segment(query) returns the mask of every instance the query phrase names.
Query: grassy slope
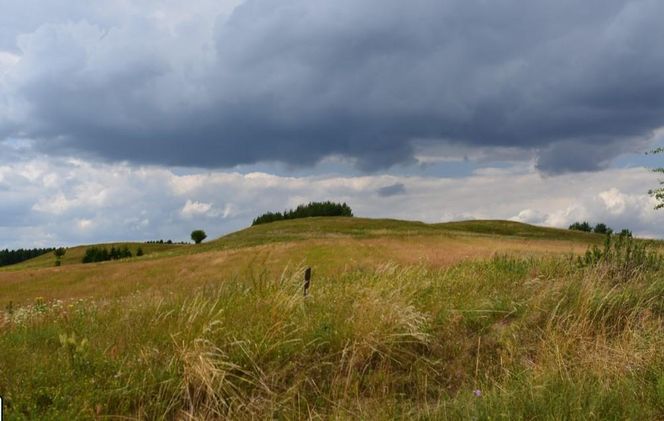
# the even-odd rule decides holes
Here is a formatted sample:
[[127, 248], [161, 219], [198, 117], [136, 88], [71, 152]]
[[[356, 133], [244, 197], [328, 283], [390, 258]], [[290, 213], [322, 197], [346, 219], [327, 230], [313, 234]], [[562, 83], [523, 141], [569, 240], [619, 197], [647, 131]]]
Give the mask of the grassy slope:
[[[127, 246], [134, 252], [137, 247], [141, 246], [146, 254], [168, 256], [232, 249], [285, 242], [346, 237], [351, 238], [403, 237], [424, 236], [470, 236], [475, 235], [509, 237], [528, 239], [555, 240], [582, 243], [601, 243], [602, 236], [588, 233], [536, 226], [510, 221], [467, 221], [435, 224], [387, 219], [317, 217], [271, 223], [247, 228], [197, 246], [157, 244], [123, 243], [101, 244], [97, 246], [109, 247]], [[54, 259], [52, 254], [47, 254], [16, 265], [0, 268], [6, 270], [44, 268], [53, 266]], [[88, 245], [69, 248], [62, 261], [62, 265], [79, 264]]]
[[244, 246], [262, 244], [269, 242], [289, 241], [342, 235], [363, 238], [379, 236], [445, 235], [464, 234], [494, 235], [538, 239], [586, 242], [601, 241], [602, 236], [575, 231], [541, 227], [510, 221], [469, 221], [433, 224], [428, 224], [420, 222], [385, 219], [345, 218], [308, 218], [299, 220], [285, 221], [251, 227], [223, 237], [208, 244], [211, 248]]
[[[156, 253], [162, 253], [178, 249], [183, 245], [155, 244], [133, 243], [107, 243], [105, 244], [97, 244], [93, 246], [104, 247], [110, 250], [112, 247], [119, 248], [127, 246], [134, 256], [139, 246], [146, 255], [152, 255]], [[0, 271], [11, 271], [52, 267], [54, 266], [55, 258], [52, 252], [45, 254], [23, 262], [13, 265], [0, 267]], [[83, 245], [74, 247], [68, 248], [66, 254], [61, 260], [62, 265], [80, 264], [84, 256], [86, 249], [92, 245]]]
[[[428, 225], [414, 222], [353, 219], [310, 219], [257, 226], [202, 245], [156, 251], [150, 256], [118, 262], [0, 272], [0, 298], [13, 297], [17, 306], [4, 314], [0, 336], [0, 394], [9, 402], [8, 419], [83, 419], [109, 415], [154, 419], [266, 418], [547, 419], [660, 419], [664, 417], [664, 272], [652, 269], [618, 281], [606, 267], [580, 269], [563, 256], [603, 240], [598, 236], [496, 221]], [[300, 290], [303, 265], [314, 266], [313, 294], [305, 300]]]
[[[505, 221], [479, 221], [443, 224], [426, 224], [419, 222], [355, 218], [309, 218], [261, 225], [236, 232], [201, 245], [141, 245], [146, 253], [145, 257], [93, 264], [80, 264], [86, 246], [68, 249], [61, 267], [53, 267], [53, 256], [46, 255], [0, 270], [0, 305], [4, 306], [11, 302], [18, 304], [32, 301], [37, 297], [49, 299], [116, 297], [153, 289], [164, 291], [195, 287], [242, 275], [250, 268], [260, 267], [273, 274], [278, 274], [288, 265], [310, 265], [319, 274], [337, 273], [349, 268], [375, 268], [389, 261], [408, 265], [422, 262], [435, 267], [446, 266], [465, 259], [485, 258], [497, 253], [538, 255], [552, 253], [576, 253], [584, 251], [589, 243], [601, 241], [602, 236], [540, 227]], [[128, 244], [133, 251], [138, 244]]]

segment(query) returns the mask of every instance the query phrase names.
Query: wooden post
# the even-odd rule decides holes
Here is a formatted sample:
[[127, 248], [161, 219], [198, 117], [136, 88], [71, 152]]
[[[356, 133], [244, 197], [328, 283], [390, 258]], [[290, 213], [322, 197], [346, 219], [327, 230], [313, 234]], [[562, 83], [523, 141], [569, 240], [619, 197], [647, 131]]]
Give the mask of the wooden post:
[[311, 281], [311, 276], [312, 272], [311, 267], [307, 267], [304, 274], [304, 294], [305, 298], [307, 296]]

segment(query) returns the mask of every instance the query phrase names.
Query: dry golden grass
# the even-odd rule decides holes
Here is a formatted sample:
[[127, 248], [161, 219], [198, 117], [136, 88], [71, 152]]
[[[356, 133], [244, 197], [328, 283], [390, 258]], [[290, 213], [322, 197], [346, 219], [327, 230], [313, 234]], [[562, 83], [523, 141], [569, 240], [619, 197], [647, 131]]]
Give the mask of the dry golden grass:
[[234, 249], [173, 256], [166, 255], [92, 264], [73, 264], [57, 267], [0, 272], [0, 304], [7, 305], [9, 301], [19, 304], [40, 297], [47, 299], [88, 298], [114, 298], [152, 289], [164, 292], [194, 288], [202, 285], [213, 284], [232, 277], [242, 276], [258, 263], [271, 274], [279, 274], [286, 266], [308, 265], [316, 268], [317, 274], [325, 275], [354, 268], [375, 268], [388, 262], [407, 265], [420, 263], [433, 267], [446, 267], [461, 261], [485, 258], [496, 254], [541, 256], [545, 255], [579, 253], [585, 251], [587, 246], [579, 242], [474, 236], [429, 236], [416, 236], [368, 238], [341, 237], [272, 244]]

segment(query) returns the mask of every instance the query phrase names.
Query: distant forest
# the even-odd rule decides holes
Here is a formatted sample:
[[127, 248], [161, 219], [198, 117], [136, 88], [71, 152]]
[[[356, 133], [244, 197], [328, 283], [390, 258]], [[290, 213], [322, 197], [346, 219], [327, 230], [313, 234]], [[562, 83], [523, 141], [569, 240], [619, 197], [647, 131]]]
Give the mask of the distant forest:
[[7, 249], [3, 250], [0, 250], [0, 266], [6, 266], [16, 264], [33, 258], [50, 252], [54, 251], [54, 248], [36, 248], [34, 249], [25, 249], [11, 250]]
[[325, 202], [311, 202], [306, 205], [300, 205], [295, 209], [287, 210], [283, 212], [268, 212], [259, 216], [252, 221], [252, 226], [281, 220], [285, 220], [321, 216], [336, 216], [353, 217], [352, 209], [345, 203], [341, 204], [327, 201]]

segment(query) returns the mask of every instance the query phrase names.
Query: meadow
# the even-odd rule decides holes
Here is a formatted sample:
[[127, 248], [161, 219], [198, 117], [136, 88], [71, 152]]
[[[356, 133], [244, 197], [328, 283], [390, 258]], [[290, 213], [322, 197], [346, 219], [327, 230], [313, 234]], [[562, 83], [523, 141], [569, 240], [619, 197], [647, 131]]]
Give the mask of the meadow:
[[[351, 218], [309, 218], [260, 225], [199, 245], [155, 245], [139, 258], [83, 265], [76, 258], [85, 248], [69, 249], [61, 267], [53, 267], [52, 255], [0, 269], [0, 394], [4, 398], [6, 419], [418, 419], [422, 420], [455, 419], [611, 419], [664, 420], [664, 268], [656, 254], [660, 243], [650, 244], [654, 252], [639, 254], [640, 240], [602, 250], [603, 236], [501, 221], [479, 221], [430, 225], [416, 222]], [[310, 295], [303, 296], [302, 279], [305, 267], [314, 269]], [[590, 246], [598, 246], [596, 254], [580, 259]]]

